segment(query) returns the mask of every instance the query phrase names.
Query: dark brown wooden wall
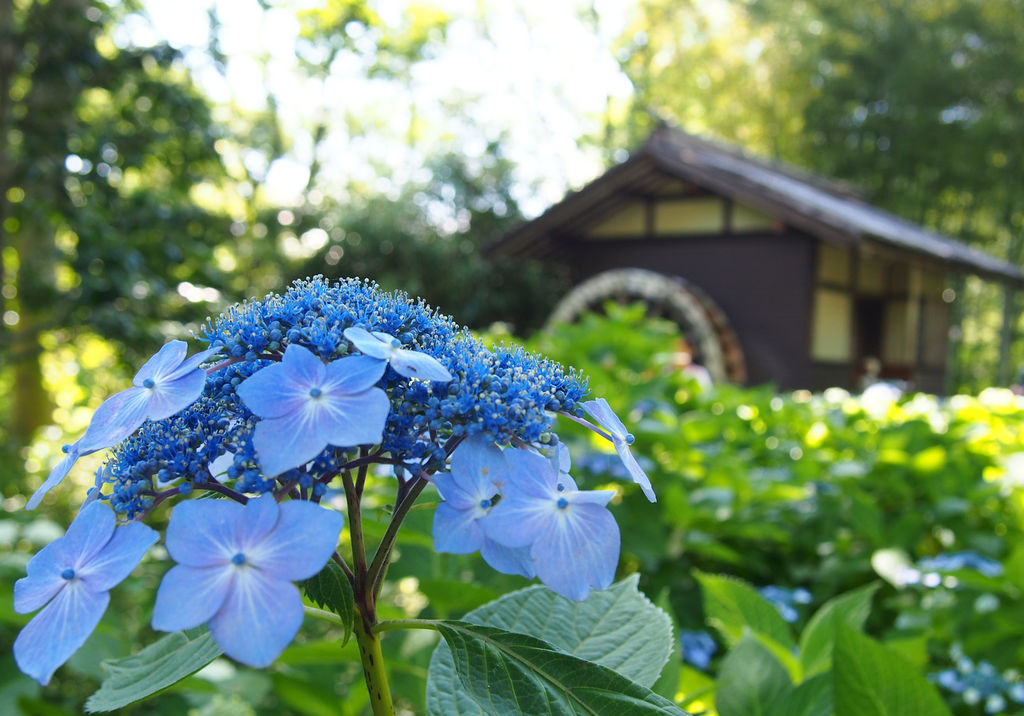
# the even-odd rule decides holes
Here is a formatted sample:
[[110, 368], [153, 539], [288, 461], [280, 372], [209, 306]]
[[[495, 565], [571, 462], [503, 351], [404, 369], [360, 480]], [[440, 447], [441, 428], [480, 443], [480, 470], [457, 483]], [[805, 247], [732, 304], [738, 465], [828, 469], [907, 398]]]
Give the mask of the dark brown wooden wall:
[[813, 238], [795, 233], [772, 235], [718, 235], [705, 237], [689, 236], [653, 239], [597, 240], [574, 242], [562, 258], [571, 270], [576, 283], [604, 271], [619, 268], [643, 268], [686, 279], [705, 291], [725, 313], [739, 337], [747, 362], [749, 384], [775, 383], [780, 389], [804, 388], [810, 385], [809, 343], [812, 300]]

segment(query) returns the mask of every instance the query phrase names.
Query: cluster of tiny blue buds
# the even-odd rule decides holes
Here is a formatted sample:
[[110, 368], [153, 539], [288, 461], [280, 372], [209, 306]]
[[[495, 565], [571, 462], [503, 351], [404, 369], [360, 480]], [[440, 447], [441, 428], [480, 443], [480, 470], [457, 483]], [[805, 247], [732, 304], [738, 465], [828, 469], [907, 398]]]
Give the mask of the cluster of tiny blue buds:
[[1009, 702], [1024, 704], [1024, 685], [1018, 672], [1014, 670], [1008, 670], [1001, 673], [990, 663], [986, 661], [975, 662], [963, 654], [959, 646], [955, 645], [950, 652], [957, 666], [928, 676], [931, 680], [943, 688], [957, 694], [970, 707], [984, 702], [985, 713], [996, 714], [1005, 712]]
[[358, 450], [328, 449], [308, 464], [272, 479], [262, 474], [251, 435], [258, 420], [237, 394], [238, 386], [254, 373], [280, 360], [287, 346], [300, 345], [329, 362], [357, 352], [343, 333], [352, 327], [395, 337], [393, 349], [406, 348], [432, 357], [453, 375], [448, 383], [408, 379], [389, 367], [378, 385], [386, 392], [391, 407], [376, 454], [413, 473], [443, 469], [447, 455], [444, 447], [449, 440], [488, 432], [498, 443], [557, 444], [551, 428], [555, 412], [578, 414], [588, 386], [576, 372], [517, 347], [501, 346], [491, 349], [454, 321], [401, 292], [385, 293], [372, 282], [353, 279], [332, 283], [321, 277], [296, 281], [287, 292], [236, 305], [206, 323], [201, 338], [220, 351], [221, 364], [208, 373], [201, 399], [171, 418], [149, 422], [115, 448], [101, 478], [112, 485], [109, 496], [112, 508], [130, 517], [148, 509], [161, 486], [174, 484], [180, 494], [226, 477], [242, 492], [265, 493], [290, 480], [320, 496], [343, 465], [358, 457]]

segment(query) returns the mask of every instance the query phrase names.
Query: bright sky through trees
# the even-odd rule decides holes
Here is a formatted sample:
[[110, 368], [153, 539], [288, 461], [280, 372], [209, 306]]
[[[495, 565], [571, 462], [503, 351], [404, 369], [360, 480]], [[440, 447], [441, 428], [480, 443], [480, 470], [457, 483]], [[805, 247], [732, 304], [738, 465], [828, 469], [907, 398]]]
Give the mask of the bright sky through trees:
[[[315, 77], [303, 68], [301, 61], [323, 51], [301, 41], [300, 13], [320, 4], [281, 1], [265, 12], [255, 0], [184, 0], [172, 4], [155, 0], [145, 3], [148, 17], [130, 16], [114, 41], [144, 45], [164, 39], [186, 51], [186, 61], [203, 90], [220, 105], [254, 113], [265, 109], [270, 95], [289, 143], [286, 155], [263, 167], [257, 152], [244, 158], [251, 171], [266, 172], [265, 184], [270, 201], [285, 204], [298, 202], [314, 158], [313, 123], [326, 120], [330, 130], [319, 148], [320, 189], [337, 193], [354, 180], [386, 190], [410, 179], [432, 150], [453, 143], [469, 157], [483, 153], [488, 142], [503, 137], [509, 159], [516, 163], [526, 212], [537, 213], [570, 187], [592, 177], [600, 166], [596, 155], [579, 151], [576, 138], [599, 129], [598, 120], [610, 97], [626, 98], [631, 90], [610, 49], [625, 23], [628, 4], [622, 0], [555, 2], [521, 0], [514, 2], [443, 0], [431, 4], [389, 1], [370, 3], [385, 27], [400, 27], [427, 17], [448, 19], [446, 34], [400, 80], [368, 78], [364, 59], [372, 56], [373, 40], [367, 36], [365, 55], [345, 51], [335, 58], [327, 77]], [[209, 52], [211, 11], [220, 25], [214, 41], [227, 61], [220, 68]], [[372, 127], [372, 135], [356, 127]]]

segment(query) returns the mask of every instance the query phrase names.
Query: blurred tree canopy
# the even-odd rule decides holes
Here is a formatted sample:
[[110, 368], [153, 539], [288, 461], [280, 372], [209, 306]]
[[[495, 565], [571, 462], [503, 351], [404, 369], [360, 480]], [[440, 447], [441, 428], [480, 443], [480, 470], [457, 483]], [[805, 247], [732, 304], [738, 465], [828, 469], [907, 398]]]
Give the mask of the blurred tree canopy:
[[[621, 65], [636, 89], [629, 108], [612, 122], [616, 135], [630, 142], [647, 135], [654, 115], [672, 119], [690, 131], [708, 134], [859, 187], [867, 200], [911, 220], [975, 244], [1016, 264], [1024, 260], [1024, 198], [1018, 168], [1024, 160], [1024, 6], [1020, 0], [891, 0], [855, 4], [838, 0], [758, 0], [708, 3], [670, 0], [644, 0], [620, 44]], [[973, 325], [979, 336], [964, 346], [959, 362], [975, 372], [954, 378], [977, 387], [994, 376], [1000, 307], [997, 292], [959, 283], [958, 294], [974, 298], [970, 314], [987, 316], [988, 326]]]

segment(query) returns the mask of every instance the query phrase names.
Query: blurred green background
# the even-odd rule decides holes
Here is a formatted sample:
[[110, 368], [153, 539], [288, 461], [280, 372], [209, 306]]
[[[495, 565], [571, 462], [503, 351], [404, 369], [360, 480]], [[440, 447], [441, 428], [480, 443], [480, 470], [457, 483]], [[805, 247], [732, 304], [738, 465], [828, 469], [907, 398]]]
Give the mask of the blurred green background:
[[[692, 569], [733, 574], [760, 586], [805, 587], [814, 599], [798, 618], [837, 593], [885, 577], [868, 626], [874, 636], [901, 645], [924, 674], [954, 666], [960, 650], [1003, 671], [1024, 666], [1020, 478], [1007, 457], [1024, 450], [1022, 407], [1007, 391], [982, 390], [996, 381], [1002, 294], [990, 284], [962, 278], [956, 288], [953, 388], [978, 397], [865, 402], [842, 393], [776, 395], [772, 388], [700, 390], [671, 368], [675, 329], [630, 306], [543, 334], [536, 332], [567, 285], [551, 267], [484, 261], [481, 245], [602, 171], [647, 135], [656, 117], [859, 186], [871, 202], [1018, 264], [1024, 260], [1024, 4], [1020, 0], [841, 2], [834, 0], [527, 2], [138, 2], [0, 0], [0, 474], [1, 478], [0, 713], [76, 713], [99, 681], [98, 659], [123, 655], [153, 639], [147, 627], [153, 589], [166, 566], [157, 550], [122, 589], [97, 634], [44, 691], [17, 673], [7, 647], [25, 618], [12, 613], [10, 588], [30, 554], [61, 533], [103, 456], [86, 457], [41, 514], [28, 517], [21, 508], [103, 398], [117, 391], [168, 336], [190, 338], [208, 315], [307, 275], [364, 276], [417, 295], [492, 337], [520, 340], [590, 374], [594, 394], [605, 396], [633, 428], [661, 501], [652, 506], [627, 487], [614, 507], [624, 534], [622, 573], [641, 571], [641, 588], [669, 606], [683, 629], [703, 629], [701, 598]], [[326, 626], [311, 623], [277, 665], [262, 673], [221, 663], [135, 712], [356, 714], [366, 706], [357, 663]], [[410, 519], [386, 602], [394, 614], [457, 616], [521, 582], [492, 573], [476, 560], [433, 553], [429, 510]], [[420, 712], [431, 636], [389, 636], [395, 693], [409, 712]], [[998, 577], [963, 569], [936, 587], [903, 583], [879, 563], [914, 565], [929, 556], [972, 551], [1002, 564]], [[615, 464], [581, 434], [575, 436], [576, 472], [588, 487], [609, 483]], [[706, 684], [691, 665], [672, 690], [682, 698]], [[1012, 366], [1024, 359], [1018, 305], [1013, 305]], [[986, 705], [946, 691], [957, 713], [982, 713]]]

